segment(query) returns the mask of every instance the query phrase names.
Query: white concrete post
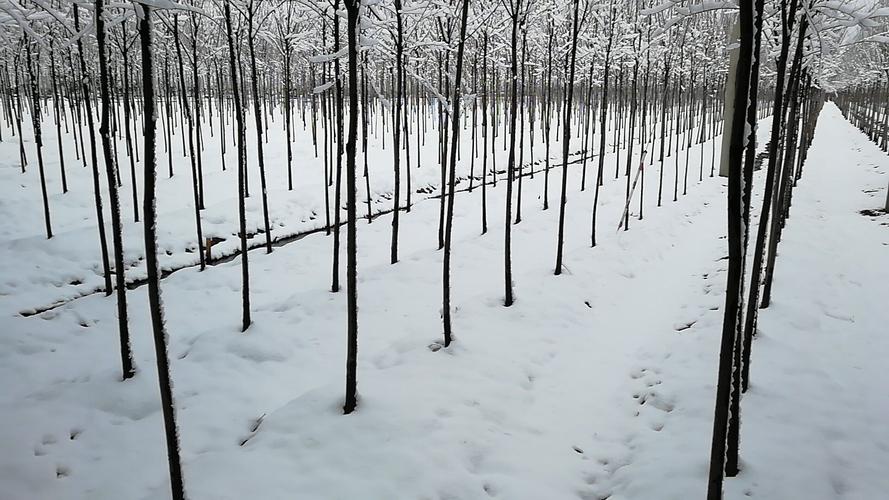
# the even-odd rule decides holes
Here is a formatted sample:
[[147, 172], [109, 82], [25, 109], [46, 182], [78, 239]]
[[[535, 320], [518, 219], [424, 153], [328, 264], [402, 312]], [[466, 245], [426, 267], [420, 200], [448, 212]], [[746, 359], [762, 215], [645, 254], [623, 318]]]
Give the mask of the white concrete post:
[[[729, 154], [734, 110], [735, 90], [735, 79], [739, 55], [739, 49], [740, 27], [738, 22], [735, 22], [727, 33], [729, 52], [729, 64], [725, 87], [724, 97], [725, 109], [719, 172], [720, 177], [728, 177], [729, 169]], [[744, 110], [739, 111], [744, 113]]]

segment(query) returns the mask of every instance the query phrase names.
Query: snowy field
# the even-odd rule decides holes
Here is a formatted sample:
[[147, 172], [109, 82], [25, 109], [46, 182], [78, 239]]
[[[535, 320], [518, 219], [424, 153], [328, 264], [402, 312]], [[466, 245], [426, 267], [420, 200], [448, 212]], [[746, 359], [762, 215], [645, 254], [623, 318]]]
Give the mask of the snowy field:
[[[341, 416], [345, 351], [345, 293], [329, 293], [332, 239], [319, 232], [274, 248], [250, 252], [253, 326], [240, 334], [240, 267], [237, 259], [197, 271], [188, 161], [178, 157], [174, 177], [166, 179], [166, 157], [160, 152], [158, 197], [161, 264], [179, 270], [162, 281], [186, 486], [191, 499], [575, 499], [646, 500], [702, 498], [706, 487], [726, 265], [726, 180], [709, 176], [712, 141], [704, 146], [704, 178], [699, 182], [699, 146], [690, 155], [688, 194], [672, 202], [673, 156], [664, 163], [664, 206], [656, 207], [658, 163], [645, 169], [644, 220], [631, 219], [629, 232], [616, 231], [624, 201], [625, 178], [613, 179], [614, 157], [609, 148], [599, 206], [598, 247], [588, 245], [593, 181], [581, 193], [579, 164], [569, 166], [565, 274], [553, 277], [561, 165], [550, 172], [550, 210], [542, 211], [543, 174], [523, 178], [523, 221], [512, 228], [516, 305], [502, 308], [504, 181], [488, 188], [488, 234], [480, 234], [481, 190], [456, 196], [452, 274], [455, 344], [436, 352], [427, 347], [441, 338], [441, 254], [437, 248], [438, 199], [415, 192], [412, 212], [402, 215], [400, 263], [389, 265], [390, 214], [359, 224], [359, 412]], [[726, 482], [727, 498], [879, 500], [889, 493], [889, 401], [885, 371], [889, 350], [889, 216], [862, 216], [858, 211], [879, 207], [886, 196], [889, 159], [829, 103], [824, 107], [779, 250], [772, 306], [762, 312], [752, 356], [750, 389], [743, 399], [742, 474]], [[145, 286], [128, 292], [132, 341], [139, 374], [121, 383], [115, 299], [92, 293], [102, 282], [90, 177], [67, 142], [70, 193], [61, 195], [54, 130], [44, 130], [55, 238], [44, 237], [36, 163], [21, 175], [16, 140], [0, 142], [0, 440], [0, 500], [164, 499], [169, 497], [169, 481]], [[271, 138], [266, 151], [273, 236], [281, 238], [324, 226], [323, 168], [300, 129], [294, 152], [295, 190], [287, 191], [283, 139]], [[212, 251], [231, 252], [236, 246], [236, 159], [230, 147], [227, 172], [215, 161], [205, 161], [204, 235], [227, 238]], [[127, 162], [121, 161], [128, 281], [143, 277], [141, 225], [134, 223]], [[380, 136], [369, 153], [374, 210], [391, 207], [391, 149], [383, 149]], [[436, 186], [436, 133], [429, 131], [419, 168], [412, 162], [413, 187]], [[262, 225], [258, 175], [249, 182], [248, 230]], [[469, 172], [470, 138], [463, 136], [459, 173]], [[764, 172], [757, 172], [754, 206], [758, 212]], [[207, 140], [207, 157], [217, 158], [218, 142]], [[498, 148], [497, 167], [505, 168], [506, 155]], [[538, 133], [534, 160], [543, 158]]]

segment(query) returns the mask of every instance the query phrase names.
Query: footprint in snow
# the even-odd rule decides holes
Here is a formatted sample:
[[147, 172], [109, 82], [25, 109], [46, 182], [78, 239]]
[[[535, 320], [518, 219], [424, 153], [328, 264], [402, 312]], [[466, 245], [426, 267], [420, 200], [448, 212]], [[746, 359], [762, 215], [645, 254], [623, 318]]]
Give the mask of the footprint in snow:
[[[671, 413], [674, 408], [674, 404], [657, 389], [663, 382], [658, 369], [639, 368], [629, 373], [634, 383], [640, 388], [633, 393], [633, 397], [639, 406], [634, 412], [634, 417], [642, 417], [649, 428], [657, 432], [661, 431], [664, 427], [666, 414]], [[653, 413], [644, 409], [650, 407], [659, 411]]]
[[59, 479], [67, 477], [71, 474], [71, 471], [69, 467], [65, 465], [59, 464], [56, 467], [56, 477]]

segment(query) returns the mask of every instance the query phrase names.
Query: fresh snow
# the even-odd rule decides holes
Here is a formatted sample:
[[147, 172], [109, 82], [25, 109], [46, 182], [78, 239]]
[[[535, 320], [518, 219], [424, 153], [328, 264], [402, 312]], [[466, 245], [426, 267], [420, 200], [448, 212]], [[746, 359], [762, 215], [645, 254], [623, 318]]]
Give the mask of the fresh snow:
[[[512, 228], [516, 304], [503, 308], [503, 214], [505, 177], [488, 190], [488, 234], [480, 235], [480, 191], [456, 197], [452, 270], [455, 342], [449, 349], [429, 349], [441, 336], [441, 252], [437, 251], [438, 200], [416, 193], [412, 212], [401, 217], [400, 263], [389, 265], [390, 214], [359, 225], [359, 408], [350, 416], [341, 415], [345, 354], [345, 293], [329, 293], [331, 240], [320, 232], [277, 247], [271, 255], [251, 250], [252, 327], [240, 334], [240, 268], [238, 259], [207, 268], [187, 267], [162, 280], [186, 488], [191, 499], [674, 499], [701, 498], [705, 491], [725, 284], [726, 180], [708, 176], [711, 141], [705, 146], [705, 180], [697, 183], [698, 145], [691, 154], [688, 195], [672, 202], [673, 156], [665, 162], [664, 207], [656, 207], [658, 165], [644, 167], [645, 218], [615, 233], [624, 202], [625, 178], [613, 179], [614, 157], [608, 154], [600, 200], [597, 248], [588, 248], [596, 160], [589, 162], [587, 190], [579, 192], [580, 164], [569, 166], [564, 275], [553, 277], [561, 167], [550, 172], [550, 210], [541, 211], [542, 173], [523, 179], [523, 221]], [[889, 160], [828, 103], [823, 110], [779, 250], [772, 306], [762, 312], [752, 354], [750, 390], [742, 400], [742, 474], [726, 483], [728, 498], [878, 500], [888, 492], [889, 396], [885, 390], [889, 217], [859, 215], [884, 200]], [[170, 494], [145, 287], [128, 291], [132, 343], [139, 374], [121, 383], [115, 298], [87, 292], [102, 284], [89, 171], [66, 156], [71, 193], [60, 195], [53, 131], [43, 129], [56, 238], [43, 238], [36, 164], [20, 174], [16, 141], [0, 142], [0, 376], [0, 499], [165, 499]], [[282, 141], [273, 137], [267, 150], [273, 233], [282, 236], [324, 226], [321, 164], [299, 122], [294, 166], [295, 190], [287, 193]], [[161, 151], [158, 166], [162, 262], [167, 268], [195, 263], [188, 159], [177, 157], [175, 177], [166, 180], [166, 157]], [[218, 141], [206, 141], [204, 235], [228, 237], [221, 250], [235, 249], [235, 149], [230, 146], [225, 173], [218, 163]], [[370, 151], [375, 211], [391, 205], [391, 139], [382, 151], [379, 137]], [[141, 225], [132, 223], [128, 163], [121, 162], [129, 279], [141, 276]], [[429, 130], [420, 169], [411, 161], [415, 189], [436, 183], [435, 133]], [[257, 175], [252, 179], [248, 230], [262, 226]], [[469, 142], [464, 134], [459, 173], [468, 174]], [[755, 176], [754, 212], [758, 211], [764, 171]], [[19, 314], [65, 300], [63, 305], [31, 317]], [[178, 135], [173, 138], [173, 154], [182, 154]], [[542, 159], [543, 143], [537, 140], [534, 159]], [[770, 119], [758, 127], [763, 140]], [[499, 168], [507, 156], [497, 149]]]

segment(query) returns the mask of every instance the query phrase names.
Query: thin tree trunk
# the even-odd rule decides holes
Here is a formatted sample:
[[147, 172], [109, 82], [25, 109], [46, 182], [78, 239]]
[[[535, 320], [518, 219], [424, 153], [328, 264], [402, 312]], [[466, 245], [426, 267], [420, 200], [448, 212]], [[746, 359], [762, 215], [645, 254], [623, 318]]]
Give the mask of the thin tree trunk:
[[515, 150], [515, 139], [518, 109], [517, 96], [518, 70], [517, 38], [520, 13], [522, 5], [521, 0], [515, 0], [515, 4], [510, 4], [512, 21], [511, 42], [511, 71], [510, 100], [509, 147], [507, 170], [507, 182], [504, 227], [504, 281], [505, 287], [504, 306], [509, 307], [514, 303], [512, 275], [511, 240], [512, 198], [515, 163], [516, 159]]
[[[777, 70], [772, 117], [772, 123], [768, 153], [769, 160], [763, 196], [763, 203], [758, 224], [757, 237], [754, 247], [751, 281], [743, 336], [751, 338], [744, 344], [748, 346], [756, 332], [760, 288], [762, 281], [762, 269], [765, 245], [769, 223], [776, 178], [778, 148], [781, 132], [781, 118], [784, 113], [783, 95], [784, 91], [787, 60], [789, 54], [790, 40], [796, 13], [798, 0], [791, 0], [790, 15], [782, 29], [783, 31], [780, 52], [777, 61]], [[751, 346], [746, 349], [744, 366], [749, 366]], [[782, 10], [786, 9], [786, 0], [782, 0]], [[744, 375], [741, 381], [745, 381], [749, 378]], [[745, 388], [748, 383], [744, 382]]]
[[153, 73], [150, 7], [142, 4], [136, 4], [142, 11], [139, 26], [142, 61], [142, 82], [144, 105], [144, 139], [145, 143], [144, 180], [144, 204], [143, 211], [145, 218], [143, 226], [148, 284], [148, 295], [165, 431], [172, 500], [186, 500], [181, 464], [178, 434], [167, 350], [167, 336], [160, 285], [160, 271], [157, 255], [156, 206], [155, 202], [156, 166], [156, 147], [155, 98]]
[[263, 147], [263, 128], [261, 106], [261, 99], [258, 88], [258, 80], [255, 50], [255, 44], [254, 17], [256, 5], [252, 0], [247, 8], [248, 32], [248, 45], [250, 56], [251, 86], [253, 98], [253, 106], [255, 126], [257, 137], [256, 144], [261, 186], [261, 196], [267, 253], [272, 253], [271, 230], [269, 218], [267, 188], [265, 169], [265, 161]]
[[32, 109], [31, 114], [33, 130], [38, 161], [38, 167], [40, 180], [44, 214], [45, 228], [47, 239], [51, 239], [53, 235], [52, 231], [48, 195], [47, 191], [42, 149], [43, 147], [41, 125], [41, 117], [39, 89], [39, 84], [32, 59], [31, 50], [31, 46], [26, 46], [25, 50], [26, 54], [27, 66], [28, 73], [31, 90], [31, 99]]
[[[98, 227], [106, 295], [110, 295], [112, 291], [112, 285], [104, 218], [99, 178], [98, 159], [95, 137], [94, 124], [89, 86], [89, 79], [83, 52], [82, 38], [78, 37], [77, 41], [78, 55], [80, 64], [81, 90], [90, 140], [92, 169], [93, 175], [93, 185]], [[74, 4], [74, 23], [75, 31], [80, 31], [79, 18], [79, 5]]]
[[344, 413], [349, 414], [355, 410], [357, 403], [357, 358], [358, 340], [357, 275], [356, 174], [357, 117], [359, 112], [358, 89], [358, 32], [360, 0], [345, 0], [347, 15], [349, 113], [349, 129], [346, 147], [347, 193], [347, 335], [346, 390]]
[[606, 131], [608, 108], [609, 89], [610, 59], [614, 33], [614, 21], [615, 9], [612, 1], [610, 11], [610, 27], [609, 36], [605, 54], [603, 88], [601, 97], [600, 128], [599, 160], [598, 165], [597, 180], [595, 188], [591, 222], [591, 247], [596, 247], [596, 228], [598, 201], [600, 189], [603, 182], [606, 141]]
[[[336, 178], [334, 202], [333, 253], [332, 272], [332, 281], [331, 292], [338, 292], [340, 287], [339, 282], [339, 268], [341, 211], [341, 193], [343, 142], [343, 88], [340, 76], [340, 61], [338, 57], [334, 61], [335, 85], [335, 111], [336, 127], [334, 131], [336, 135]], [[334, 53], [338, 52], [340, 48], [339, 16], [334, 15]], [[339, 9], [339, 0], [334, 1], [334, 13]]]
[[393, 212], [390, 255], [390, 263], [395, 264], [398, 260], [398, 239], [400, 203], [400, 170], [401, 137], [402, 127], [400, 122], [403, 91], [403, 33], [401, 12], [402, 8], [401, 0], [394, 0], [397, 30], [396, 43], [396, 61], [395, 65], [396, 73], [393, 122], [394, 189], [393, 204]]
[[572, 42], [570, 56], [570, 75], [566, 83], [567, 95], [565, 102], [562, 153], [562, 175], [557, 244], [557, 253], [554, 274], [559, 276], [562, 271], [563, 250], [564, 242], [564, 224], [567, 196], [566, 192], [568, 172], [568, 160], [570, 141], [571, 113], [573, 106], [573, 95], [576, 60], [578, 29], [578, 0], [573, 0], [573, 17]]
[[[456, 171], [456, 158], [458, 143], [458, 135], [463, 63], [464, 52], [469, 5], [469, 0], [463, 1], [460, 35], [458, 43], [456, 75], [454, 86], [454, 92], [451, 109], [452, 127], [453, 132], [451, 138], [448, 179], [448, 192], [443, 263], [443, 308], [444, 346], [448, 347], [452, 340], [451, 308], [450, 301], [450, 272], [452, 233], [454, 212], [455, 187]], [[508, 218], [505, 225], [509, 226]], [[395, 1], [400, 5], [400, 0]]]
[[249, 292], [249, 274], [248, 249], [246, 229], [246, 212], [245, 205], [247, 165], [244, 114], [241, 97], [235, 47], [234, 43], [230, 4], [231, 0], [224, 0], [224, 14], [229, 52], [229, 62], [237, 132], [238, 164], [238, 194], [239, 226], [241, 246], [242, 286], [242, 332], [246, 331], [251, 323]]
[[[50, 49], [50, 54], [51, 76], [53, 92], [53, 104], [57, 136], [57, 142], [59, 154], [60, 168], [60, 174], [62, 185], [62, 192], [67, 194], [68, 188], [64, 157], [60, 113], [64, 114], [64, 110], [60, 110], [63, 104], [59, 94], [57, 83], [55, 56], [54, 50]], [[55, 45], [51, 41], [51, 47]]]
[[95, 0], [96, 35], [99, 57], [100, 81], [100, 90], [102, 106], [100, 132], [108, 185], [112, 224], [112, 233], [114, 248], [115, 276], [117, 296], [117, 306], [123, 379], [131, 378], [135, 372], [129, 336], [124, 257], [123, 252], [123, 239], [118, 186], [115, 181], [116, 157], [112, 151], [110, 131], [111, 100], [109, 94], [109, 77], [105, 39], [104, 0]]
[[199, 178], [196, 161], [197, 153], [194, 142], [194, 121], [192, 117], [190, 107], [188, 103], [183, 66], [181, 43], [179, 38], [178, 19], [178, 15], [173, 15], [174, 36], [178, 63], [178, 73], [180, 84], [180, 103], [185, 116], [188, 129], [188, 151], [191, 165], [194, 209], [196, 226], [196, 233], [199, 257], [200, 270], [204, 270], [206, 265], [205, 260], [204, 247], [201, 218], [200, 213], [200, 201]]
[[481, 234], [486, 234], [487, 230], [487, 176], [488, 170], [487, 166], [488, 152], [488, 117], [489, 113], [488, 102], [489, 98], [488, 75], [488, 34], [485, 30], [482, 35], [483, 39], [483, 68], [482, 123], [483, 150], [482, 155], [482, 185], [481, 208]]

